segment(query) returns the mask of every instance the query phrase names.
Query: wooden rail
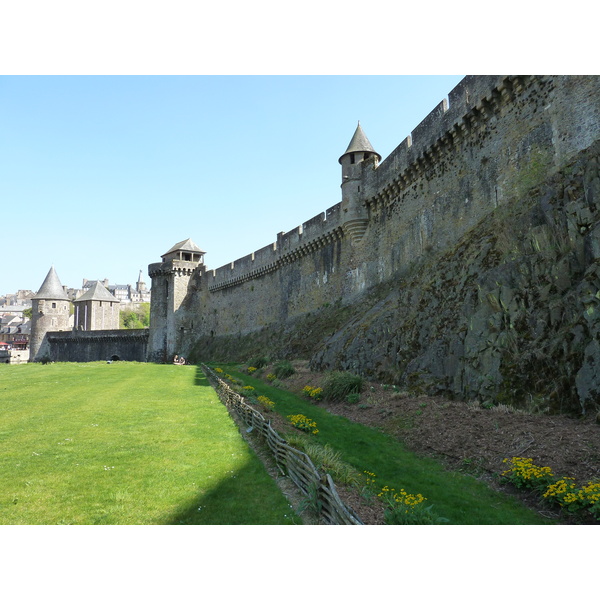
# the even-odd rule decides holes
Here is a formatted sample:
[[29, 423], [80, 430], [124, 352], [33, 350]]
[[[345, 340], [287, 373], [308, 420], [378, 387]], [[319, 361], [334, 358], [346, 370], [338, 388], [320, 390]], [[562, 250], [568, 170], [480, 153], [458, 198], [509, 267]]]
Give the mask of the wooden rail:
[[279, 470], [290, 478], [305, 496], [309, 497], [318, 509], [323, 521], [328, 524], [361, 525], [364, 524], [355, 513], [341, 501], [338, 495], [333, 481], [329, 474], [321, 474], [316, 468], [308, 455], [293, 447], [276, 432], [262, 414], [247, 404], [242, 396], [238, 394], [208, 366], [202, 364], [202, 368], [221, 400], [230, 412], [234, 411], [252, 431], [258, 432], [265, 440], [273, 455]]

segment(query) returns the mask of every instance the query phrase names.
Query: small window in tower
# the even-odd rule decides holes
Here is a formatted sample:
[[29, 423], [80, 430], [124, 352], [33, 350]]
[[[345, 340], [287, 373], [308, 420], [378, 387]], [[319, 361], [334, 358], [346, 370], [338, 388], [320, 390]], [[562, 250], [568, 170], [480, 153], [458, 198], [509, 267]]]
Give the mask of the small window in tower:
[[52, 307], [54, 310], [57, 306], [55, 302], [52, 303]]
[[350, 156], [350, 163], [353, 164], [355, 163], [355, 156], [356, 155], [352, 154]]
[[183, 256], [183, 260], [187, 261], [191, 261], [192, 259], [191, 254], [187, 253], [184, 253]]

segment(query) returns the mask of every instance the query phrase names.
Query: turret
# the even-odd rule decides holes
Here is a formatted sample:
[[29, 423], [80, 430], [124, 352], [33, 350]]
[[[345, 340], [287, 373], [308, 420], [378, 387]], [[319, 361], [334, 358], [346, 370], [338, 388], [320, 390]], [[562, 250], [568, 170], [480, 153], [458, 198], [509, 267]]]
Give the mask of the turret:
[[47, 332], [54, 331], [69, 331], [70, 302], [53, 267], [52, 266], [38, 292], [32, 299], [32, 310], [30, 348], [30, 363], [39, 360], [44, 354], [43, 342]]
[[359, 241], [364, 234], [368, 221], [368, 216], [362, 194], [364, 189], [363, 182], [365, 170], [368, 166], [374, 168], [382, 158], [373, 148], [361, 127], [359, 123], [345, 153], [339, 158], [339, 162], [342, 166], [342, 212], [344, 232], [355, 242]]
[[185, 326], [179, 322], [177, 312], [187, 294], [191, 277], [198, 272], [203, 273], [205, 269], [204, 262], [204, 253], [190, 238], [173, 246], [169, 251], [162, 255], [162, 262], [149, 265], [148, 272], [152, 280], [152, 292], [150, 314], [150, 334], [148, 348], [148, 360], [156, 362], [170, 362], [174, 354], [182, 352], [179, 346]]

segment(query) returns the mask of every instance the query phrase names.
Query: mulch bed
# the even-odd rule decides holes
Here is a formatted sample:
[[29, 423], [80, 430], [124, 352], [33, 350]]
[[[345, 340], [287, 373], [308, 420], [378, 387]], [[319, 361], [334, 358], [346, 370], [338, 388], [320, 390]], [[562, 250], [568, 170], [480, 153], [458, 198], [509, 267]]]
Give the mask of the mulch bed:
[[[536, 465], [551, 467], [555, 475], [574, 477], [578, 484], [600, 479], [600, 427], [593, 415], [585, 419], [576, 419], [561, 415], [528, 414], [510, 411], [507, 407], [483, 408], [476, 404], [448, 400], [442, 397], [416, 397], [395, 391], [388, 386], [367, 382], [357, 404], [338, 403], [322, 404], [329, 412], [371, 427], [378, 428], [402, 441], [408, 449], [420, 455], [439, 459], [447, 468], [470, 474], [505, 492], [519, 495], [523, 501], [546, 516], [558, 518], [558, 514], [544, 509], [534, 495], [498, 485], [496, 476], [506, 469], [503, 459], [518, 456], [532, 458]], [[339, 493], [343, 501], [354, 509], [366, 524], [383, 524], [383, 506], [379, 501], [364, 499], [357, 490], [340, 488]], [[299, 394], [305, 385], [322, 387], [324, 374], [309, 371], [306, 362], [294, 361], [296, 373], [282, 382], [282, 387]], [[275, 429], [284, 431], [290, 426], [283, 418], [268, 412]]]

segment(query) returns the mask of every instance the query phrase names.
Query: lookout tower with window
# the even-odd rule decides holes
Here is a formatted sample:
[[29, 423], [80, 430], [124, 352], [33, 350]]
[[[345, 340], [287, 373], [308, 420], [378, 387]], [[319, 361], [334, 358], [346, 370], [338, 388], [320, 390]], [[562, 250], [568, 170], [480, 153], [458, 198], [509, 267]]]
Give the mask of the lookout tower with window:
[[198, 247], [190, 238], [174, 245], [171, 249], [161, 256], [162, 262], [149, 265], [148, 272], [151, 279], [152, 298], [150, 316], [150, 336], [148, 348], [148, 360], [160, 362], [170, 362], [174, 354], [182, 352], [178, 345], [188, 325], [181, 322], [178, 316], [178, 311], [188, 292], [190, 280], [195, 275], [201, 275], [205, 272], [204, 259], [205, 252]]

